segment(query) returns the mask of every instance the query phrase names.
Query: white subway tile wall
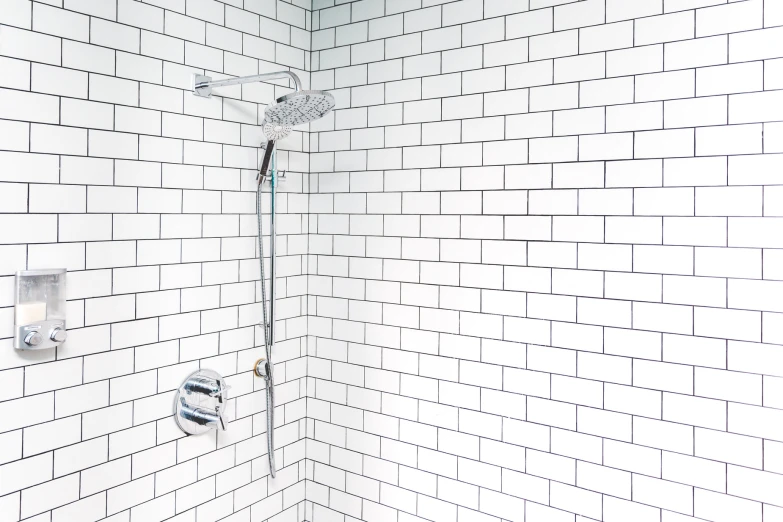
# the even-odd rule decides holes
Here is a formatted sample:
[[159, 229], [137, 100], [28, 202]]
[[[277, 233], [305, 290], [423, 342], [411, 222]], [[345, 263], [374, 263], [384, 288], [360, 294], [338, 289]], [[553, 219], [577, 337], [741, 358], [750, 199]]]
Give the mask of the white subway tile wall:
[[[279, 475], [271, 480], [267, 463], [265, 386], [251, 371], [263, 351], [255, 197], [263, 107], [292, 89], [287, 81], [219, 89], [211, 100], [194, 97], [189, 90], [192, 72], [220, 78], [284, 69], [294, 70], [309, 88], [311, 1], [140, 0], [2, 0], [0, 7], [0, 377], [0, 521], [60, 522], [247, 521], [299, 522], [306, 518], [307, 222], [310, 141], [306, 127], [280, 142], [279, 167], [288, 172], [279, 195], [279, 251], [276, 439]], [[68, 268], [68, 340], [55, 351], [19, 352], [12, 345], [14, 271], [49, 267]], [[199, 368], [211, 368], [226, 376], [230, 387], [228, 431], [188, 438], [173, 423], [173, 394], [186, 376]]]
[[[783, 324], [782, 166], [783, 160], [783, 11], [778, 0], [40, 0], [4, 0], [0, 16], [0, 371], [0, 521], [352, 522], [745, 521], [783, 521]], [[281, 141], [280, 167], [289, 171], [279, 195], [277, 397], [278, 478], [267, 476], [264, 386], [250, 371], [262, 350], [254, 191], [264, 105], [291, 89], [286, 81], [224, 88], [210, 101], [189, 94], [191, 72], [223, 77], [292, 68], [312, 87], [334, 92], [336, 112]], [[54, 266], [69, 268], [69, 340], [55, 352], [22, 353], [12, 350], [13, 271]], [[198, 367], [215, 369], [230, 378], [232, 419], [227, 432], [186, 438], [171, 419], [174, 389]]]
[[502, 522], [684, 522], [688, 520], [774, 522], [783, 520], [783, 335], [782, 175], [783, 171], [783, 11], [780, 0], [314, 0], [312, 87], [332, 89], [338, 101], [334, 116], [312, 125], [309, 213], [306, 518], [315, 522]]

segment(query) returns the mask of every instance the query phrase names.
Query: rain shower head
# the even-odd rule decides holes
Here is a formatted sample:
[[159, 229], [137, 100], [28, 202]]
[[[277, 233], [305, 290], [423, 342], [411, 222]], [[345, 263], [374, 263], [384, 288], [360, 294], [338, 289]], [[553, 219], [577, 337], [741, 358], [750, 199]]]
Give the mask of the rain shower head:
[[335, 100], [332, 94], [326, 91], [314, 90], [301, 90], [279, 97], [275, 103], [266, 107], [263, 130], [268, 141], [260, 170], [259, 183], [265, 179], [275, 145], [275, 142], [288, 136], [293, 126], [312, 122], [328, 114], [335, 107]]
[[266, 107], [264, 122], [292, 126], [308, 123], [321, 118], [330, 112], [335, 107], [335, 100], [332, 94], [326, 91], [314, 90], [303, 90], [290, 93], [279, 98], [275, 104]]

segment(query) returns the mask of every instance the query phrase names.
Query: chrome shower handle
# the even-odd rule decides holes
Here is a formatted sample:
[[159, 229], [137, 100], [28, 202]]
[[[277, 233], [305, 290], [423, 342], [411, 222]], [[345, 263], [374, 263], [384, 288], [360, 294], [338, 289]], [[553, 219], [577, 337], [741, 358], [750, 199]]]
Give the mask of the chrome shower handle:
[[189, 406], [185, 401], [184, 398], [180, 398], [181, 406], [179, 413], [182, 418], [195, 423], [201, 426], [205, 426], [211, 428], [219, 428], [225, 432], [226, 428], [223, 411], [218, 407], [214, 412], [202, 408]]
[[207, 395], [211, 397], [217, 397], [219, 402], [223, 402], [224, 393], [232, 387], [228, 385], [222, 384], [220, 379], [214, 379], [204, 376], [193, 376], [184, 383], [183, 388], [188, 394], [193, 393], [198, 393]]

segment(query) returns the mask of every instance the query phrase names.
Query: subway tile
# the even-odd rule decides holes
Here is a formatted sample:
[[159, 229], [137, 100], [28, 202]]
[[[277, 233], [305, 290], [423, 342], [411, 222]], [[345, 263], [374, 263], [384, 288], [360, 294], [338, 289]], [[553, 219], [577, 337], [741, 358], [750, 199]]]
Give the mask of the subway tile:
[[3, 30], [3, 35], [0, 39], [0, 55], [55, 65], [66, 65], [63, 61], [62, 42], [60, 38], [8, 26]]
[[110, 20], [116, 20], [116, 4], [112, 5], [103, 3], [98, 0], [64, 0], [64, 7], [71, 10]]
[[29, 121], [44, 123], [51, 123], [55, 124], [59, 123], [58, 109], [59, 101], [57, 97], [7, 89], [0, 89], [0, 116], [9, 119]]
[[117, 75], [124, 78], [154, 83], [162, 83], [162, 63], [159, 61], [132, 54], [117, 52]]
[[30, 90], [30, 64], [24, 61], [0, 56], [0, 62], [6, 71], [6, 73], [0, 81], [0, 86], [5, 87], [14, 88], [22, 90]]
[[85, 42], [89, 41], [89, 17], [74, 12], [56, 8], [56, 7], [43, 4], [33, 4], [33, 30], [39, 32]]
[[[773, 343], [783, 340], [778, 267], [778, 82], [777, 10], [756, 1], [676, 0], [610, 1], [508, 0], [293, 1], [124, 0], [108, 5], [92, 0], [13, 1], [0, 36], [0, 109], [3, 252], [2, 274], [54, 264], [69, 267], [69, 341], [55, 354], [26, 359], [9, 349], [0, 364], [17, 373], [2, 412], [19, 421], [6, 433], [8, 466], [49, 454], [41, 482], [10, 491], [1, 505], [24, 518], [159, 519], [251, 519], [253, 501], [309, 519], [422, 517], [440, 520], [532, 520], [730, 518], [760, 519], [760, 503], [771, 503], [777, 469], [774, 394], [783, 371]], [[339, 110], [281, 143], [279, 167], [290, 169], [278, 193], [278, 312], [278, 408], [288, 422], [276, 428], [284, 469], [264, 501], [248, 481], [267, 481], [262, 451], [264, 394], [241, 369], [258, 358], [259, 320], [254, 204], [261, 108], [290, 87], [288, 81], [228, 88], [208, 101], [189, 93], [191, 73], [246, 75], [291, 66], [307, 84], [333, 90]], [[168, 417], [174, 388], [198, 366], [230, 374], [239, 418], [216, 437], [186, 438]], [[737, 477], [765, 484], [750, 492]]]
[[132, 53], [138, 53], [140, 44], [140, 30], [131, 27], [95, 18], [90, 23], [90, 43], [101, 46], [121, 50]]
[[[177, 63], [185, 63], [189, 41], [184, 43], [178, 39], [144, 30], [141, 33], [141, 54]], [[218, 67], [214, 69], [222, 69], [222, 67]], [[193, 54], [198, 54], [195, 50]]]
[[529, 43], [529, 59], [532, 61], [578, 54], [579, 37], [577, 30], [571, 30], [535, 36], [531, 37]]
[[92, 129], [102, 129], [111, 130], [114, 125], [114, 121], [113, 106], [109, 104], [65, 98], [61, 100], [61, 124]]
[[121, 23], [157, 32], [163, 32], [164, 26], [164, 10], [133, 0], [123, 0], [118, 3], [117, 10], [117, 21]]

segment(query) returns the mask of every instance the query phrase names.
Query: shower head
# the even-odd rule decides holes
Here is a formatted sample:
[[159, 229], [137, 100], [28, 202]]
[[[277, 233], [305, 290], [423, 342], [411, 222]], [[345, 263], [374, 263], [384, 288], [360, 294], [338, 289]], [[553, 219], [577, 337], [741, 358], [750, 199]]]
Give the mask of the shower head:
[[278, 141], [288, 137], [292, 130], [292, 126], [284, 124], [267, 122], [263, 126], [263, 131], [265, 136], [268, 141]]
[[261, 147], [265, 149], [264, 155], [258, 177], [259, 185], [267, 178], [267, 173], [275, 146], [276, 142], [289, 136], [292, 130], [292, 126], [281, 123], [264, 122], [263, 126], [263, 130], [267, 143]]
[[308, 123], [321, 118], [330, 112], [335, 107], [335, 100], [332, 94], [326, 91], [314, 90], [303, 90], [290, 93], [277, 99], [276, 103], [266, 107], [264, 123], [269, 123], [293, 126]]
[[276, 141], [289, 135], [293, 126], [308, 123], [321, 118], [330, 112], [335, 107], [335, 99], [330, 92], [316, 90], [305, 90], [290, 93], [277, 99], [275, 104], [266, 107], [263, 130], [268, 141], [260, 169], [259, 184], [265, 179]]

